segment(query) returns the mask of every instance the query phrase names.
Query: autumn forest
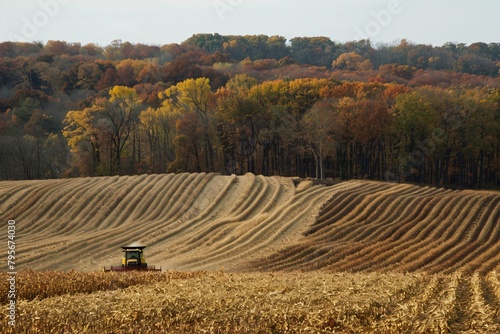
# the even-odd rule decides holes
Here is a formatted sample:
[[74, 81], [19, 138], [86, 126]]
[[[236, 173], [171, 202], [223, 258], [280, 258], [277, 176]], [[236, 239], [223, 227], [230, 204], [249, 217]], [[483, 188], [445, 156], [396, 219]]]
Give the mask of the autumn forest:
[[19, 42], [0, 42], [0, 180], [37, 179], [89, 176], [127, 175], [151, 173], [214, 172], [225, 174], [256, 174], [307, 177], [338, 180], [363, 179], [413, 183], [455, 188], [500, 189], [500, 43], [446, 44], [442, 46], [416, 45], [405, 40], [389, 45], [373, 45], [367, 40], [340, 44], [325, 37], [299, 37], [288, 40], [280, 36], [224, 36], [217, 34], [198, 34], [181, 43], [158, 46], [115, 41], [106, 46], [55, 41], [29, 43]]

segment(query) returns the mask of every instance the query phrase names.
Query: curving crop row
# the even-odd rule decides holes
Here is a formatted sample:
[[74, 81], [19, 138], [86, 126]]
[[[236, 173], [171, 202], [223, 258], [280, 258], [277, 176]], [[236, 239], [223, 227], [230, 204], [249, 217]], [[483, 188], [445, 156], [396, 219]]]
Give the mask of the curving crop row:
[[1, 182], [0, 220], [16, 219], [19, 266], [36, 269], [72, 269], [95, 270], [119, 260], [119, 246], [138, 241], [148, 245], [149, 262], [173, 269], [216, 269], [222, 266], [235, 270], [318, 270], [364, 272], [376, 271], [450, 273], [459, 270], [465, 274], [476, 272], [485, 274], [500, 267], [500, 196], [499, 192], [450, 190], [401, 184], [365, 181], [351, 181], [329, 186], [304, 186], [296, 189], [291, 179], [247, 174], [243, 176], [224, 176], [211, 173], [178, 174], [9, 182]]

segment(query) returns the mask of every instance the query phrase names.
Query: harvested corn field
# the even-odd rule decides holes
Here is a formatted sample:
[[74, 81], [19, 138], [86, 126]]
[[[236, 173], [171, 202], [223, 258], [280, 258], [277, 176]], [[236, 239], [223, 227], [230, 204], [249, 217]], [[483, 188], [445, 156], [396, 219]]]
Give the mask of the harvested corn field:
[[[363, 274], [313, 272], [303, 273], [253, 273], [241, 274], [217, 272], [198, 272], [190, 275], [154, 273], [158, 277], [149, 284], [132, 285], [126, 288], [84, 293], [72, 293], [60, 295], [54, 290], [54, 295], [29, 301], [20, 301], [16, 332], [8, 327], [5, 320], [1, 323], [2, 333], [493, 333], [500, 332], [500, 275], [491, 273], [486, 276], [454, 274]], [[92, 279], [92, 274], [81, 273], [82, 279]], [[40, 278], [40, 273], [34, 277], [33, 285], [37, 283]], [[137, 275], [151, 275], [146, 272]], [[30, 274], [23, 278], [29, 280]]]
[[[16, 328], [10, 327], [6, 316], [0, 324], [1, 333], [351, 333], [500, 333], [500, 193], [485, 191], [460, 191], [381, 182], [351, 181], [325, 186], [305, 181], [295, 186], [293, 179], [252, 175], [230, 176], [200, 173], [35, 181], [0, 182], [0, 221], [15, 220], [17, 288]], [[101, 273], [102, 267], [120, 262], [120, 247], [131, 242], [145, 243], [148, 263], [163, 267], [164, 272]], [[9, 286], [0, 286], [1, 302], [6, 307]]]
[[500, 193], [481, 191], [462, 191], [398, 184], [352, 181], [336, 186], [340, 190], [326, 203], [314, 223], [305, 234], [302, 240], [271, 255], [264, 261], [256, 261], [253, 269], [266, 270], [316, 270], [366, 272], [409, 272], [446, 273], [451, 274], [458, 271], [468, 274], [478, 272], [484, 275], [493, 270], [500, 271]]
[[63, 270], [94, 271], [118, 262], [120, 246], [137, 241], [147, 245], [148, 262], [173, 270], [217, 270], [223, 266], [226, 271], [283, 270], [317, 270], [365, 272], [407, 272], [452, 273], [457, 270], [469, 274], [477, 271], [484, 275], [493, 270], [500, 271], [500, 193], [483, 191], [460, 191], [380, 182], [352, 181], [326, 187], [303, 182], [296, 187], [290, 178], [265, 177], [248, 174], [244, 176], [227, 176], [199, 173], [34, 181], [0, 182], [0, 221], [16, 220], [18, 267], [40, 270]]

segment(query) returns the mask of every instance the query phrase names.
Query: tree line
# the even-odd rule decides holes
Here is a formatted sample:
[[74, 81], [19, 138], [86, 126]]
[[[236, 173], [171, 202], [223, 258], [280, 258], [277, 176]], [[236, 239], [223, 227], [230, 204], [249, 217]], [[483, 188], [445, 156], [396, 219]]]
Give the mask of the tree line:
[[223, 36], [215, 34], [199, 34], [180, 44], [170, 44], [160, 47], [116, 41], [107, 47], [52, 41], [45, 44], [0, 42], [0, 179], [30, 179], [146, 173], [189, 172], [253, 173], [257, 174], [345, 179], [360, 178], [474, 188], [498, 188], [500, 179], [500, 130], [499, 47], [495, 44], [476, 43], [469, 46], [450, 44], [440, 47], [413, 45], [403, 40], [399, 45], [372, 47], [369, 41], [336, 44], [327, 38], [295, 38], [289, 42], [278, 36]]
[[[294, 63], [329, 68], [378, 68], [382, 65], [395, 64], [412, 67], [416, 69], [447, 70], [478, 75], [489, 75], [498, 76], [498, 63], [500, 59], [500, 43], [485, 43], [479, 42], [468, 45], [461, 43], [447, 43], [441, 46], [434, 46], [422, 44], [413, 44], [405, 39], [401, 40], [399, 44], [382, 44], [373, 46], [369, 40], [354, 41], [343, 43], [336, 43], [328, 37], [296, 37], [288, 41], [285, 37], [261, 35], [233, 36], [225, 36], [217, 34], [196, 34], [180, 44], [173, 43], [160, 46], [155, 45], [137, 44], [116, 40], [104, 47], [91, 43], [84, 45], [62, 41], [49, 40], [46, 44], [41, 43], [7, 42], [0, 43], [0, 57], [7, 60], [22, 57], [29, 57], [44, 61], [52, 61], [62, 55], [73, 57], [80, 61], [95, 59], [115, 61], [127, 59], [144, 60], [153, 60], [162, 65], [182, 56], [183, 60], [199, 58], [201, 54], [215, 56], [210, 59], [205, 59], [197, 64], [210, 63], [212, 58], [218, 61], [237, 62], [247, 59], [251, 60], [270, 59], [281, 60], [280, 65]], [[344, 62], [339, 62], [340, 55], [344, 57]]]

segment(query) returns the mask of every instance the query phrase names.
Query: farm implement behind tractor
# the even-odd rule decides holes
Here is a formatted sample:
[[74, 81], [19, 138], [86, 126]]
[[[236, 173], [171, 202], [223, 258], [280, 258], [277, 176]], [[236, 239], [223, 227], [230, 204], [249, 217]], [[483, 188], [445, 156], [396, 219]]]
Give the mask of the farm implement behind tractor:
[[108, 268], [104, 267], [104, 272], [117, 271], [162, 271], [161, 267], [157, 269], [156, 267], [151, 265], [147, 265], [143, 250], [147, 247], [145, 246], [129, 245], [131, 246], [121, 246], [123, 254], [121, 266], [112, 266]]

